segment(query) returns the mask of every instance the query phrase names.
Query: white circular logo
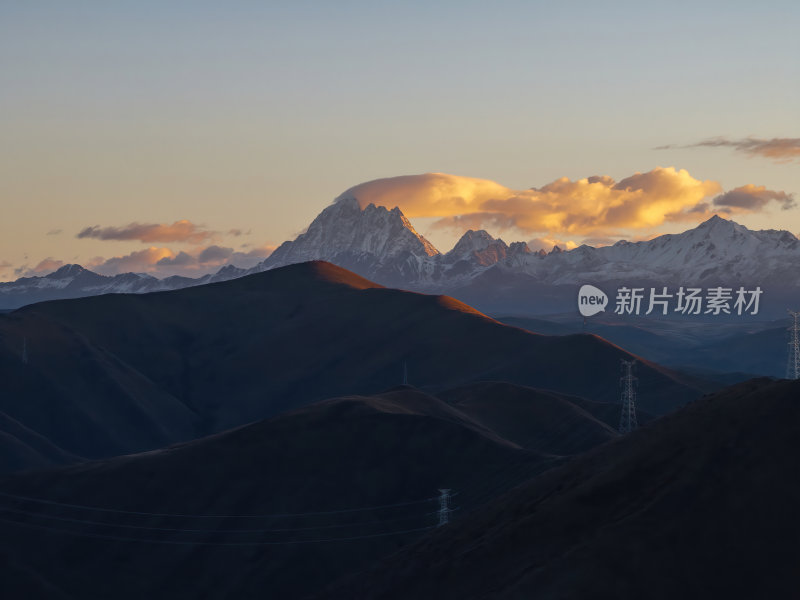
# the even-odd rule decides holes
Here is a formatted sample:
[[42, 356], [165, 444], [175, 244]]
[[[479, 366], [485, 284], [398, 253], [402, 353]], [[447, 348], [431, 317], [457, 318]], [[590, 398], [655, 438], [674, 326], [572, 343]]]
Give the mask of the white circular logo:
[[594, 286], [586, 284], [580, 288], [578, 296], [578, 307], [582, 316], [589, 317], [604, 311], [608, 301], [607, 295], [601, 290]]

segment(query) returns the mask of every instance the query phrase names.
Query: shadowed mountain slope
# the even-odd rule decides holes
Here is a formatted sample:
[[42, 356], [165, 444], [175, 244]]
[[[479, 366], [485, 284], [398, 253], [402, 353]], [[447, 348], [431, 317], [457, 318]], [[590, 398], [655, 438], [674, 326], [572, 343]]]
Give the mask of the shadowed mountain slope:
[[745, 321], [717, 323], [670, 320], [653, 320], [609, 315], [603, 322], [592, 318], [585, 326], [578, 316], [567, 320], [562, 316], [556, 321], [516, 317], [501, 317], [501, 322], [537, 333], [563, 335], [579, 332], [582, 328], [649, 360], [689, 373], [696, 372], [707, 378], [736, 383], [758, 376], [770, 376], [781, 377], [785, 375], [789, 319], [783, 319], [785, 324], [775, 321], [757, 323]]
[[[193, 411], [142, 373], [122, 360], [106, 347], [101, 347], [75, 326], [66, 324], [48, 314], [22, 312], [0, 317], [0, 378], [4, 383], [4, 392], [0, 399], [0, 409], [13, 420], [68, 452], [87, 457], [116, 454], [161, 446], [174, 441], [194, 437], [200, 432], [199, 419]], [[27, 340], [30, 356], [26, 365], [20, 355], [22, 338]]]
[[[68, 598], [297, 598], [416, 539], [436, 522], [438, 488], [449, 487], [459, 491], [458, 502], [463, 510], [538, 473], [558, 461], [513, 445], [442, 401], [409, 387], [369, 397], [346, 397], [325, 401], [261, 422], [163, 450], [41, 472], [21, 474], [0, 479], [0, 558], [13, 556], [14, 569], [4, 569], [3, 588], [10, 597], [21, 597], [39, 581], [58, 589]], [[127, 513], [90, 510], [74, 505], [110, 508]], [[186, 515], [230, 515], [213, 517], [191, 517]], [[19, 498], [46, 499], [44, 503]]]
[[566, 396], [501, 382], [480, 382], [439, 393], [438, 396], [493, 431], [500, 436], [525, 448], [541, 452], [563, 455], [576, 454], [617, 437], [617, 432], [574, 403]]
[[[410, 383], [433, 391], [481, 379], [502, 380], [602, 401], [617, 400], [619, 360], [631, 355], [593, 335], [543, 336], [500, 324], [457, 300], [383, 288], [337, 266], [311, 261], [225, 282], [148, 295], [111, 295], [42, 303], [0, 317], [0, 373], [9, 391], [0, 401], [0, 410], [67, 451], [91, 458], [154, 448], [263, 418], [332, 396], [353, 393], [375, 393], [397, 383], [407, 362]], [[639, 368], [640, 404], [644, 410], [663, 414], [700, 395], [706, 383], [642, 361]], [[22, 364], [21, 349], [27, 343], [28, 363]]]
[[796, 547], [800, 532], [797, 507], [800, 503], [800, 446], [796, 440], [800, 417], [800, 382], [759, 380], [742, 383], [702, 399], [627, 436], [597, 448], [514, 489], [473, 514], [431, 534], [372, 569], [332, 588], [323, 597], [353, 597], [382, 599], [455, 597], [467, 599], [568, 598], [793, 598], [800, 583], [800, 567]]
[[0, 473], [8, 472], [66, 464], [80, 460], [75, 456], [66, 452], [35, 432], [28, 429], [4, 413], [0, 413]]

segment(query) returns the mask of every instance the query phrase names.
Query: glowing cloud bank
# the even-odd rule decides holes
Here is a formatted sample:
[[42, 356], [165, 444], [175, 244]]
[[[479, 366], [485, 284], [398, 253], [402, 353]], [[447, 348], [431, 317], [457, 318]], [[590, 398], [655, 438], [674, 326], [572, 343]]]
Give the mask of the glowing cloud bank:
[[340, 197], [356, 197], [362, 207], [372, 203], [390, 208], [397, 206], [409, 217], [439, 217], [433, 227], [458, 229], [477, 228], [515, 229], [530, 234], [585, 236], [599, 237], [617, 234], [621, 230], [634, 231], [654, 228], [668, 222], [700, 222], [715, 213], [738, 214], [763, 210], [773, 201], [785, 208], [793, 206], [793, 198], [788, 194], [750, 185], [725, 193], [717, 181], [696, 179], [686, 171], [668, 167], [658, 167], [645, 173], [636, 173], [617, 182], [609, 176], [595, 176], [573, 181], [565, 177], [538, 188], [514, 190], [493, 181], [439, 173], [400, 176], [366, 182], [349, 189]]
[[87, 263], [86, 267], [104, 275], [114, 275], [127, 272], [149, 273], [156, 275], [182, 275], [194, 277], [211, 269], [231, 264], [246, 268], [253, 266], [271, 253], [274, 247], [266, 245], [244, 252], [221, 246], [213, 245], [203, 248], [197, 248], [189, 252], [181, 250], [177, 252], [165, 247], [151, 247], [124, 255], [108, 258], [98, 257]]

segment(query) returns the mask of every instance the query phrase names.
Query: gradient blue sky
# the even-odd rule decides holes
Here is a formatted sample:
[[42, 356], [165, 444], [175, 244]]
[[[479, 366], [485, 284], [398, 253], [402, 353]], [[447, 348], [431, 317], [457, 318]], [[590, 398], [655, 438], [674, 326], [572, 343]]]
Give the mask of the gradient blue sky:
[[[800, 138], [800, 4], [793, 2], [440, 2], [432, 4], [416, 2], [47, 2], [0, 0], [0, 280], [12, 279], [46, 259], [95, 265], [151, 247], [198, 255], [199, 242], [112, 241], [75, 237], [85, 226], [122, 227], [131, 223], [168, 224], [185, 219], [213, 233], [204, 242], [244, 253], [291, 238], [339, 193], [359, 182], [398, 175], [439, 172], [494, 180], [511, 189], [538, 188], [557, 179], [607, 175], [617, 180], [661, 166], [687, 170], [695, 179], [718, 181], [723, 191], [750, 184], [800, 195], [800, 163], [746, 155], [729, 147], [653, 149], [662, 145], [686, 145], [717, 136], [728, 138]], [[770, 204], [765, 210], [735, 217], [747, 226], [800, 230], [800, 209], [782, 210]], [[430, 228], [430, 219], [411, 220], [443, 250], [449, 249], [457, 232]], [[685, 229], [690, 222], [624, 231], [629, 238]], [[564, 240], [559, 232], [504, 232], [505, 241], [548, 235]]]

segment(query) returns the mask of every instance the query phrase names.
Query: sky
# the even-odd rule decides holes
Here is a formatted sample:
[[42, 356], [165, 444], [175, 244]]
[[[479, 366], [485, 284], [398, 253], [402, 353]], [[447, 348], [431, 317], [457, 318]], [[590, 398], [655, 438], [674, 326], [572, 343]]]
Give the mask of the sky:
[[800, 4], [793, 2], [506, 2], [330, 2], [80, 1], [64, 2], [0, 0], [0, 281], [49, 272], [61, 264], [76, 262], [105, 274], [127, 271], [198, 275], [226, 264], [254, 265], [285, 239], [293, 239], [333, 198], [365, 181], [384, 180], [359, 189], [377, 203], [396, 203], [440, 250], [447, 251], [466, 228], [484, 228], [508, 241], [530, 241], [532, 245], [602, 243], [688, 229], [716, 212], [752, 228], [800, 228], [800, 49]]

